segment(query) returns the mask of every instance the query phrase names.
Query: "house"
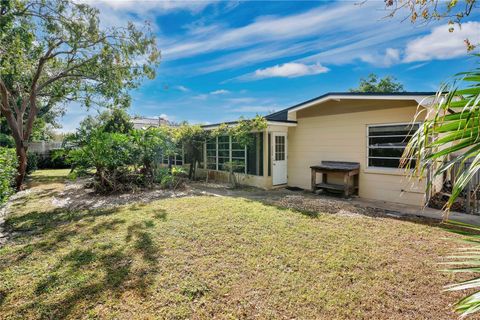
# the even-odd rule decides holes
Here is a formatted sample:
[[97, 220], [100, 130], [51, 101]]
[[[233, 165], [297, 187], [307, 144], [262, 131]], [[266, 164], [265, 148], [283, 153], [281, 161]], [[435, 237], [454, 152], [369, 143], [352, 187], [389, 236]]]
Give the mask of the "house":
[[135, 130], [136, 129], [145, 129], [151, 127], [158, 127], [164, 125], [169, 125], [169, 121], [161, 117], [155, 118], [138, 117], [134, 117], [131, 121], [132, 121]]
[[[266, 116], [268, 127], [262, 132], [252, 132], [254, 142], [252, 146], [243, 147], [233, 141], [231, 137], [219, 137], [207, 142], [204, 147], [204, 159], [199, 171], [213, 179], [225, 180], [229, 178], [224, 164], [230, 161], [236, 161], [245, 165], [236, 171], [240, 183], [267, 189], [289, 186], [310, 189], [311, 185], [311, 166], [319, 164], [323, 161], [346, 161], [360, 163], [358, 196], [365, 198], [414, 205], [424, 205], [426, 178], [410, 178], [404, 169], [398, 168], [401, 155], [410, 136], [419, 124], [412, 122], [418, 108], [427, 108], [434, 92], [368, 93], [331, 92]], [[217, 124], [203, 126], [207, 130], [214, 129]]]

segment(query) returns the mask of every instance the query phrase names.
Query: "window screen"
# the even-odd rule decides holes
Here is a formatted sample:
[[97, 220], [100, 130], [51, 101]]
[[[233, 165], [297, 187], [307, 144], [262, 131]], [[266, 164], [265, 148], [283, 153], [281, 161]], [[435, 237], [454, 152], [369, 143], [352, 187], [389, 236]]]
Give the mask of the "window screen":
[[[400, 160], [407, 144], [415, 132], [419, 128], [419, 124], [396, 124], [392, 125], [388, 125], [368, 126], [368, 166], [373, 167], [377, 167], [398, 168], [400, 164]], [[411, 166], [415, 165], [414, 160]]]

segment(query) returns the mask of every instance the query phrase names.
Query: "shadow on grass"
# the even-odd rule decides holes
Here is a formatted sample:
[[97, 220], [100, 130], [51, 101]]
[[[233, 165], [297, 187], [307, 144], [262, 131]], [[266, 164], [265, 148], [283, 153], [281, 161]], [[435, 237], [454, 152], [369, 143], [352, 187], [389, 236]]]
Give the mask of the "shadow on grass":
[[21, 215], [8, 217], [5, 222], [6, 231], [18, 234], [18, 236], [26, 236], [38, 234], [44, 234], [66, 224], [86, 219], [93, 222], [96, 217], [114, 214], [117, 209], [111, 209], [105, 209], [77, 211], [64, 209], [55, 209], [47, 212], [41, 211], [34, 211]]
[[[88, 305], [93, 306], [100, 297], [107, 293], [113, 297], [119, 297], [126, 290], [132, 290], [143, 297], [147, 297], [149, 288], [154, 282], [155, 275], [160, 272], [158, 262], [162, 255], [162, 251], [155, 242], [153, 237], [155, 222], [146, 217], [145, 221], [131, 223], [127, 228], [116, 230], [117, 226], [127, 223], [124, 219], [114, 218], [107, 222], [104, 221], [93, 226], [88, 225], [81, 227], [78, 233], [95, 235], [101, 239], [108, 239], [110, 231], [126, 233], [122, 240], [104, 243], [100, 245], [94, 241], [89, 242], [83, 247], [73, 249], [58, 258], [56, 263], [35, 285], [35, 291], [36, 297], [33, 302], [25, 306], [22, 311], [26, 312], [33, 309], [43, 311], [42, 318], [59, 319], [68, 317], [78, 305]], [[82, 214], [82, 217], [98, 216], [99, 212]], [[57, 213], [58, 223], [63, 224], [65, 219]], [[47, 299], [48, 294], [54, 294]], [[70, 234], [63, 237], [68, 238]]]
[[[124, 252], [125, 248], [119, 248], [115, 250], [107, 252], [95, 252], [91, 249], [75, 249], [60, 260], [53, 270], [36, 284], [35, 292], [38, 298], [35, 302], [24, 307], [25, 311], [34, 308], [43, 311], [42, 318], [55, 319], [62, 319], [68, 317], [77, 305], [83, 302], [90, 303], [94, 302], [103, 292], [108, 292], [115, 296], [117, 296], [121, 294], [126, 282], [132, 277], [131, 272], [132, 259]], [[80, 282], [80, 285], [75, 286], [62, 295], [60, 299], [52, 303], [44, 303], [43, 295], [55, 291], [59, 291], [59, 287], [67, 283]], [[92, 267], [93, 265], [103, 276], [88, 276], [83, 272]]]

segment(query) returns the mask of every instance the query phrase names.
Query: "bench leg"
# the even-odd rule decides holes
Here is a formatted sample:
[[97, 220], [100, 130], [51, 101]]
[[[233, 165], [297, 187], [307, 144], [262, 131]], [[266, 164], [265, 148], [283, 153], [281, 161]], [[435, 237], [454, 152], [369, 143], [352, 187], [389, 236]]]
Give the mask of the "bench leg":
[[349, 197], [350, 193], [350, 177], [348, 173], [344, 175], [344, 195], [345, 197]]
[[315, 170], [311, 170], [311, 191], [314, 192], [316, 191], [316, 172]]

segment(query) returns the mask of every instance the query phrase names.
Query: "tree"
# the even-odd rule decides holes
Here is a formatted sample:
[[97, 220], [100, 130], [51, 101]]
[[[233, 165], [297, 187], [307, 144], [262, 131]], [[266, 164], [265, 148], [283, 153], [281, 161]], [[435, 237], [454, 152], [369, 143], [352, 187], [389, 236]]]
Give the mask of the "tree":
[[[456, 26], [461, 27], [462, 21], [472, 13], [473, 9], [477, 7], [477, 0], [449, 0], [445, 1], [433, 0], [425, 0], [421, 1], [415, 0], [384, 0], [386, 8], [390, 10], [389, 16], [391, 17], [395, 16], [398, 12], [407, 11], [407, 18], [409, 18], [412, 23], [428, 23], [432, 21], [448, 20], [449, 30], [450, 32], [454, 32]], [[479, 43], [471, 43], [469, 39], [465, 39], [466, 49], [471, 52]]]
[[110, 111], [106, 111], [100, 115], [99, 119], [103, 126], [103, 130], [107, 132], [111, 132], [128, 133], [133, 130], [134, 127], [130, 117], [127, 112], [123, 109], [118, 108], [114, 108], [114, 109]]
[[386, 7], [391, 10], [390, 16], [394, 16], [399, 10], [407, 10], [410, 20], [414, 23], [421, 19], [424, 22], [428, 22], [432, 20], [437, 20], [448, 19], [450, 24], [461, 23], [464, 18], [468, 17], [476, 6], [476, 0], [465, 0], [461, 1], [455, 0], [446, 1], [442, 2], [437, 0], [428, 0], [424, 1], [412, 0], [384, 0]]
[[27, 147], [25, 143], [31, 136], [34, 124], [39, 114], [40, 107], [50, 110], [58, 104], [74, 101], [88, 107], [95, 104], [101, 107], [128, 106], [130, 102], [129, 90], [139, 86], [141, 79], [154, 77], [159, 55], [154, 36], [148, 25], [140, 29], [130, 22], [126, 27], [113, 27], [102, 29], [99, 25], [99, 11], [85, 4], [64, 0], [2, 0], [0, 12], [0, 108], [1, 113], [6, 119], [12, 135], [19, 161], [16, 185], [20, 188], [26, 173], [27, 159]]
[[196, 170], [197, 164], [201, 161], [203, 146], [205, 142], [209, 136], [209, 132], [205, 130], [199, 125], [191, 125], [184, 123], [174, 129], [174, 133], [175, 139], [178, 143], [178, 144], [183, 145], [184, 151], [184, 156], [190, 160], [189, 179], [195, 179]]
[[366, 78], [361, 78], [360, 83], [358, 87], [349, 89], [350, 92], [384, 92], [388, 93], [399, 92], [405, 92], [403, 85], [399, 82], [397, 82], [395, 77], [389, 76], [379, 79], [377, 75], [372, 73]]

